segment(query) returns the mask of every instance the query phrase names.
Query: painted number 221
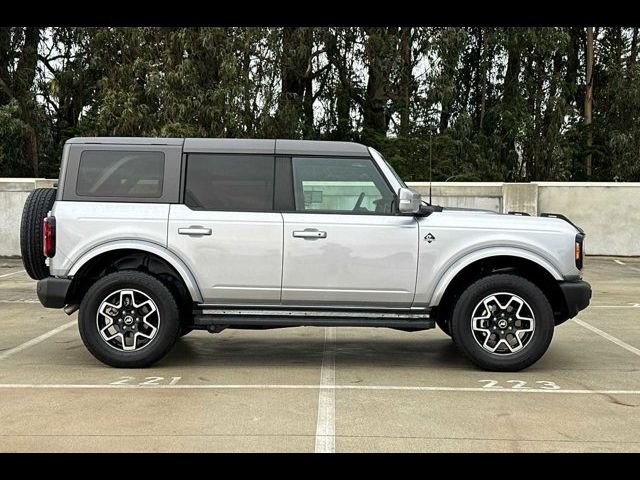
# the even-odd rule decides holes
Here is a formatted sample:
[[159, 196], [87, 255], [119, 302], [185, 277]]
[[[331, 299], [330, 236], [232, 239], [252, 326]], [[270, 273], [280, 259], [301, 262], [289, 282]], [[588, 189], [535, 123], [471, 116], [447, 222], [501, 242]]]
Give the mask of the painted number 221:
[[109, 384], [114, 385], [137, 385], [142, 386], [165, 385], [173, 385], [177, 384], [182, 377], [172, 377], [168, 378], [164, 377], [144, 377], [141, 381], [137, 382], [135, 377], [129, 376], [122, 376], [117, 380]]
[[509, 380], [505, 382], [510, 386], [504, 386], [500, 385], [498, 381], [494, 380], [479, 380], [480, 383], [485, 383], [482, 388], [493, 389], [534, 389], [557, 390], [561, 388], [560, 386], [555, 383], [551, 381], [534, 381], [535, 385], [531, 386], [527, 386], [527, 382], [519, 380]]

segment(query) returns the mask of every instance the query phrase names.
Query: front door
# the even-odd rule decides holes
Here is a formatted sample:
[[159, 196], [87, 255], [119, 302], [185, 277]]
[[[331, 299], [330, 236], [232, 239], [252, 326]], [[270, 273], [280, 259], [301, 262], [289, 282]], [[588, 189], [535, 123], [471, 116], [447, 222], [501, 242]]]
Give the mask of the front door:
[[370, 158], [300, 157], [292, 159], [292, 175], [295, 211], [283, 213], [284, 225], [284, 249], [282, 291], [282, 304], [330, 307], [367, 307], [404, 308], [412, 305], [415, 290], [418, 249], [418, 226], [413, 216], [396, 215], [396, 196]]
[[274, 155], [204, 154], [190, 154], [187, 159], [184, 204], [171, 205], [168, 229], [168, 247], [185, 261], [195, 276], [205, 303], [224, 305], [240, 305], [244, 304], [271, 305], [280, 303], [282, 264], [282, 236], [283, 222], [281, 213], [273, 211], [274, 181]]

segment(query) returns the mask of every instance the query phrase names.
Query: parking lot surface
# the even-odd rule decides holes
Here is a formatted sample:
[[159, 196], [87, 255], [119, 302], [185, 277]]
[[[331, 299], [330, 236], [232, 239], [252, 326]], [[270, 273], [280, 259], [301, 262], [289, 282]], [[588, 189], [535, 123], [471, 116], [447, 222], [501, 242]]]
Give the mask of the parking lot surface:
[[449, 338], [438, 330], [411, 333], [375, 328], [297, 328], [260, 331], [227, 330], [215, 335], [196, 331], [179, 340], [170, 354], [153, 368], [135, 370], [114, 369], [101, 364], [89, 354], [79, 338], [75, 315], [41, 307], [35, 294], [35, 283], [24, 273], [20, 260], [0, 259], [0, 452], [74, 451], [91, 452], [168, 451], [292, 451], [296, 452], [445, 451], [515, 452], [534, 451], [640, 451], [640, 259], [588, 257], [584, 275], [595, 291], [590, 308], [556, 329], [549, 352], [531, 368], [517, 373], [495, 373], [478, 370], [459, 353]]

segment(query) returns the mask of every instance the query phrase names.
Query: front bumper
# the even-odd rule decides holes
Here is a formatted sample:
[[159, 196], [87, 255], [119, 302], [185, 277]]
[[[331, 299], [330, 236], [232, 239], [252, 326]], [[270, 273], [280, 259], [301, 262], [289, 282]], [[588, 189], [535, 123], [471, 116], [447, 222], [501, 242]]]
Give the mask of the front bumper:
[[45, 308], [60, 308], [64, 307], [67, 293], [71, 284], [71, 279], [58, 278], [54, 277], [47, 277], [37, 282], [37, 295], [40, 302]]
[[559, 286], [562, 292], [565, 302], [567, 310], [567, 318], [572, 318], [576, 316], [578, 312], [586, 308], [589, 304], [592, 294], [591, 286], [588, 282], [582, 281], [575, 282], [560, 282]]

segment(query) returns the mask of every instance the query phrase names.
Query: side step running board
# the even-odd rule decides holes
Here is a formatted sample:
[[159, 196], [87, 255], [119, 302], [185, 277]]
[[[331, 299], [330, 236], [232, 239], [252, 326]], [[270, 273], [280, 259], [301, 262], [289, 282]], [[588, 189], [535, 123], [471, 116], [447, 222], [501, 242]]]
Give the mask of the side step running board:
[[406, 311], [354, 311], [305, 310], [299, 309], [284, 310], [268, 309], [247, 309], [205, 308], [199, 310], [194, 310], [194, 328], [207, 329], [218, 326], [230, 327], [235, 326], [281, 326], [348, 326], [379, 327], [427, 329], [435, 327], [435, 321], [429, 318], [429, 313], [424, 311], [416, 312]]
[[267, 316], [290, 317], [336, 317], [379, 318], [402, 319], [425, 319], [430, 317], [428, 311], [387, 310], [376, 311], [370, 310], [352, 310], [348, 311], [342, 310], [314, 310], [292, 309], [288, 310], [268, 309], [248, 309], [212, 308], [205, 307], [200, 310], [194, 310], [194, 315], [242, 316]]
[[408, 319], [361, 317], [328, 317], [294, 316], [282, 317], [261, 315], [257, 316], [245, 315], [230, 316], [218, 315], [197, 315], [194, 319], [194, 327], [201, 329], [217, 326], [290, 326], [316, 326], [323, 327], [332, 326], [377, 327], [406, 328], [427, 329], [435, 327], [435, 321], [428, 319], [418, 319], [414, 320]]

